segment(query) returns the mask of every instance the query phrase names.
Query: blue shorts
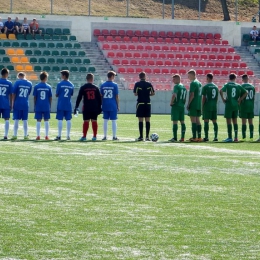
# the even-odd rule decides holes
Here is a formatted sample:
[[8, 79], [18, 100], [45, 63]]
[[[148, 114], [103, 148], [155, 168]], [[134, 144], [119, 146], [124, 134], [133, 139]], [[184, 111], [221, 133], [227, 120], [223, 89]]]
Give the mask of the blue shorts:
[[0, 119], [2, 115], [2, 118], [7, 119], [11, 118], [10, 117], [10, 109], [0, 109]]
[[105, 119], [110, 120], [108, 119], [113, 120], [117, 120], [117, 111], [103, 111], [103, 119]]
[[57, 110], [56, 119], [59, 120], [63, 120], [65, 117], [65, 120], [71, 120], [72, 116], [72, 111]]
[[45, 120], [51, 119], [50, 118], [50, 112], [35, 112], [35, 117], [33, 117], [37, 120], [41, 120], [43, 118]]
[[14, 109], [13, 112], [13, 120], [28, 120], [28, 110], [20, 110]]

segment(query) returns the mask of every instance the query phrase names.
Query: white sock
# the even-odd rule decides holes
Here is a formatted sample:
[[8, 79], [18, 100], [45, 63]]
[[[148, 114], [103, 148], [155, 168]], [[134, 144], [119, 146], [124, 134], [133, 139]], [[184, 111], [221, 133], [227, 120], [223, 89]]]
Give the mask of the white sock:
[[117, 124], [116, 120], [112, 120], [112, 127], [113, 137], [118, 137], [116, 136], [117, 132]]
[[58, 137], [61, 137], [63, 125], [63, 121], [62, 120], [58, 120]]
[[45, 127], [45, 136], [48, 136], [49, 132], [49, 121], [45, 121], [44, 123]]
[[41, 122], [39, 122], [37, 121], [36, 127], [37, 137], [40, 136]]
[[14, 130], [13, 128], [14, 134], [13, 134], [16, 138], [17, 136], [19, 125], [19, 120], [14, 120]]
[[70, 137], [71, 125], [71, 120], [67, 120], [67, 137]]
[[108, 123], [108, 119], [104, 119], [103, 129], [104, 131], [104, 137], [107, 137], [107, 133]]
[[5, 135], [3, 136], [8, 137], [9, 127], [9, 120], [5, 120]]
[[23, 121], [24, 137], [27, 137], [28, 135], [28, 121], [26, 120]]

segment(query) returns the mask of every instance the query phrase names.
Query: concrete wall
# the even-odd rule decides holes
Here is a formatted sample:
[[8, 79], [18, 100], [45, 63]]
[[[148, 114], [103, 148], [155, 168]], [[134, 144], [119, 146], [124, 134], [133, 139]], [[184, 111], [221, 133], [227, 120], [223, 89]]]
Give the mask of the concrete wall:
[[[223, 39], [228, 40], [232, 46], [240, 46], [241, 44], [242, 33], [245, 33], [253, 27], [257, 23], [245, 22], [238, 23], [234, 22], [214, 21], [190, 20], [166, 20], [160, 19], [138, 18], [110, 17], [106, 20], [102, 17], [77, 16], [51, 15], [46, 15], [44, 19], [40, 15], [24, 14], [17, 15], [22, 19], [25, 15], [30, 22], [35, 17], [39, 22], [40, 26], [61, 27], [67, 27], [71, 29], [73, 34], [76, 35], [79, 41], [92, 41], [92, 33], [95, 28], [121, 29], [158, 30], [184, 31], [205, 32], [207, 33], [212, 32], [221, 33]], [[3, 20], [9, 15], [14, 18], [17, 14], [0, 14]]]

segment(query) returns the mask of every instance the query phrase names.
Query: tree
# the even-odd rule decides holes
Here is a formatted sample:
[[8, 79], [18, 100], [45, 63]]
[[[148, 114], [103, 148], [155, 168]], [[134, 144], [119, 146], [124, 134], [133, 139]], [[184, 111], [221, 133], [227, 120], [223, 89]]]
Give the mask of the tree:
[[224, 18], [223, 20], [225, 21], [229, 21], [231, 20], [230, 17], [228, 8], [227, 4], [227, 0], [220, 0], [221, 2], [223, 12]]

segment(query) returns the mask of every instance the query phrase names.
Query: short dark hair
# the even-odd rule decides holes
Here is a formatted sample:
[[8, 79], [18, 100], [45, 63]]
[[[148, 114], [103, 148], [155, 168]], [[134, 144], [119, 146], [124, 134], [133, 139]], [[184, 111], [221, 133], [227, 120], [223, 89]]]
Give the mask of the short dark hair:
[[3, 68], [1, 71], [1, 75], [4, 76], [7, 74], [9, 74], [9, 70], [7, 68]]
[[107, 77], [110, 78], [114, 76], [116, 76], [116, 72], [112, 71], [110, 71], [107, 73]]
[[145, 79], [146, 77], [146, 73], [144, 72], [140, 72], [139, 75], [139, 79]]
[[40, 73], [40, 80], [42, 80], [42, 81], [46, 79], [48, 77], [48, 73], [44, 71]]
[[249, 78], [247, 74], [243, 74], [242, 77], [243, 80], [248, 80], [248, 78]]
[[59, 72], [63, 75], [61, 76], [65, 76], [68, 80], [70, 72], [67, 70], [63, 70]]
[[205, 76], [208, 78], [212, 80], [213, 78], [213, 74], [212, 73], [209, 73]]
[[192, 70], [189, 70], [187, 74], [192, 74], [190, 75], [196, 76], [196, 71], [194, 69], [190, 69]]
[[236, 77], [237, 77], [235, 73], [232, 73], [229, 75], [229, 79], [232, 80], [236, 79]]
[[94, 79], [94, 75], [92, 73], [88, 73], [86, 77], [86, 80], [93, 80]]
[[180, 79], [182, 77], [178, 74], [174, 74], [172, 77], [173, 79], [176, 78]]
[[23, 72], [19, 72], [17, 76], [19, 76], [17, 77], [21, 76], [25, 77], [25, 73]]

